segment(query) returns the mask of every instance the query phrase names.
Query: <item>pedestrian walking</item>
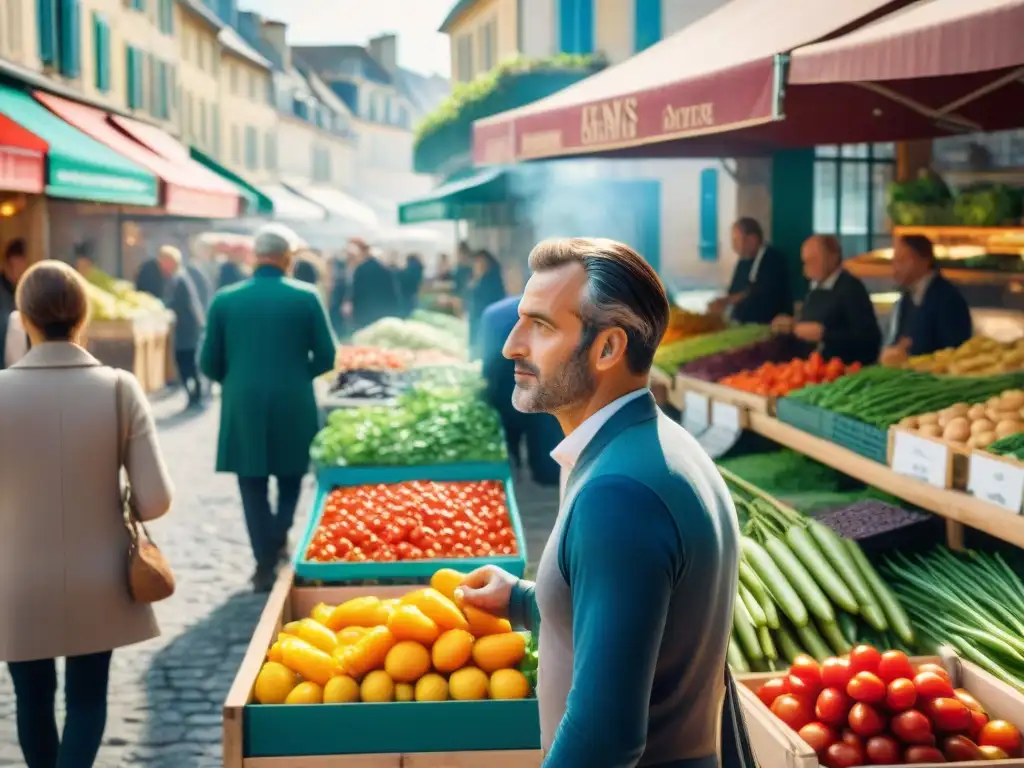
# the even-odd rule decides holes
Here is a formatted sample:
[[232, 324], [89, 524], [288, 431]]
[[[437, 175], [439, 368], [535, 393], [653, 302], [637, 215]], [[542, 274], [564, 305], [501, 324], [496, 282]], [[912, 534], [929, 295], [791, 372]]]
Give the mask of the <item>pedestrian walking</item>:
[[497, 260], [489, 251], [479, 250], [473, 256], [473, 275], [468, 290], [467, 314], [471, 355], [477, 359], [481, 353], [479, 333], [481, 319], [485, 310], [490, 306], [506, 297], [506, 293], [500, 265]]
[[[17, 305], [33, 346], [22, 359], [0, 375], [0, 659], [8, 664], [16, 696], [18, 737], [27, 768], [88, 768], [94, 764], [106, 725], [109, 669], [113, 650], [158, 636], [159, 632], [150, 604], [132, 601], [128, 588], [127, 563], [130, 540], [121, 505], [121, 455], [130, 481], [135, 508], [141, 520], [151, 521], [165, 514], [171, 505], [172, 484], [161, 456], [149, 403], [133, 375], [105, 367], [78, 344], [89, 306], [83, 279], [61, 261], [45, 260], [27, 270], [17, 290]], [[65, 725], [59, 736], [55, 715], [56, 658], [65, 657]]]
[[357, 331], [385, 317], [397, 317], [401, 315], [402, 304], [398, 279], [394, 271], [382, 263], [379, 258], [364, 241], [354, 237], [350, 242], [349, 255], [350, 283], [347, 298], [347, 305], [352, 331]]
[[[252, 278], [228, 290], [218, 292], [211, 304], [200, 366], [207, 377], [221, 385], [222, 401], [216, 471], [236, 474], [256, 566], [252, 584], [257, 591], [268, 591], [273, 583], [278, 565], [287, 558], [287, 539], [309, 461], [309, 446], [318, 429], [318, 413], [312, 380], [333, 368], [336, 343], [316, 287], [287, 277], [298, 238], [284, 225], [268, 225], [258, 233], [254, 244], [257, 266]], [[269, 500], [269, 477], [275, 477], [278, 491], [276, 514]]]
[[17, 325], [15, 301], [15, 289], [28, 266], [27, 246], [24, 239], [18, 238], [9, 242], [4, 250], [3, 260], [0, 264], [0, 342], [3, 346], [0, 350], [0, 370], [8, 365], [8, 358], [15, 359], [22, 351], [22, 339], [13, 339], [9, 357], [6, 346], [12, 341], [11, 325]]
[[541, 242], [529, 256], [531, 275], [519, 305], [519, 320], [506, 341], [504, 354], [515, 362], [513, 404], [524, 413], [553, 413], [567, 436], [551, 453], [569, 476], [556, 524], [540, 559], [536, 583], [519, 580], [494, 566], [471, 573], [461, 587], [464, 603], [511, 618], [517, 625], [539, 632], [540, 661], [538, 695], [544, 768], [654, 765], [675, 768], [719, 768], [719, 736], [727, 688], [726, 656], [737, 584], [739, 529], [729, 492], [711, 459], [685, 430], [659, 411], [647, 386], [652, 359], [668, 323], [669, 301], [656, 272], [630, 247], [609, 240], [569, 239]]
[[197, 365], [197, 353], [206, 321], [206, 313], [191, 275], [183, 268], [181, 252], [174, 246], [164, 246], [159, 250], [158, 261], [165, 283], [164, 304], [175, 313], [174, 337], [175, 359], [181, 383], [188, 395], [188, 408], [199, 406], [202, 401], [202, 386]]

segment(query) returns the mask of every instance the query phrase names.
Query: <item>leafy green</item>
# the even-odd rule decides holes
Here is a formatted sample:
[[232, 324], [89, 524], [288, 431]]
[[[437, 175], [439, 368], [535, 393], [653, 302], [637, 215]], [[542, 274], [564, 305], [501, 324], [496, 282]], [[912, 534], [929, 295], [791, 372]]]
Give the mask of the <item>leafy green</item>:
[[416, 320], [403, 320], [388, 316], [352, 334], [352, 342], [357, 345], [390, 349], [437, 350], [458, 358], [464, 359], [466, 354], [466, 338], [461, 338], [433, 325]]

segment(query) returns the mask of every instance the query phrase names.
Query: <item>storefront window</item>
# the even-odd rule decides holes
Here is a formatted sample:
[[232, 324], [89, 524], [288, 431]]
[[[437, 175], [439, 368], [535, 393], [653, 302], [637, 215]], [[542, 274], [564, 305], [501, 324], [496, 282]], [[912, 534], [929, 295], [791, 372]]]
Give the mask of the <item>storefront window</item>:
[[890, 225], [886, 212], [886, 189], [893, 176], [895, 149], [893, 144], [858, 144], [841, 146], [831, 145], [817, 147], [815, 164], [814, 227], [816, 233], [836, 235], [841, 239], [845, 256], [851, 256], [888, 245], [891, 241]]

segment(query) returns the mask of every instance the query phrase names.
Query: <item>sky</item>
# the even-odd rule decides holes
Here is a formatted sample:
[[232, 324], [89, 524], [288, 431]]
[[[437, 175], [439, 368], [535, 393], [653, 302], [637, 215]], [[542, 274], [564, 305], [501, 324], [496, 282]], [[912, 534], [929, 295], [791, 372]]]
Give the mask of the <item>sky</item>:
[[400, 66], [425, 74], [439, 73], [447, 78], [450, 74], [450, 58], [448, 37], [436, 31], [457, 0], [239, 0], [239, 10], [253, 10], [268, 18], [284, 22], [289, 25], [288, 42], [293, 45], [306, 44], [365, 44], [368, 39], [382, 33], [393, 32], [398, 35], [398, 62]]

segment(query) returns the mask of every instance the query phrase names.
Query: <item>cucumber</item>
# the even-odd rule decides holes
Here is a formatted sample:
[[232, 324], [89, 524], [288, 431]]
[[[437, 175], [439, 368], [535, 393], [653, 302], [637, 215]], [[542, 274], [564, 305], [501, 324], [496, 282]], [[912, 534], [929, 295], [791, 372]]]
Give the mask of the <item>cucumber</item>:
[[846, 638], [837, 623], [825, 622], [818, 621], [817, 624], [820, 633], [832, 649], [835, 655], [841, 656], [849, 652], [852, 644], [846, 640]]
[[741, 599], [746, 608], [755, 628], [767, 627], [767, 620], [763, 610], [753, 594], [742, 583], [738, 585], [738, 599]]
[[727, 661], [734, 674], [740, 674], [750, 672], [750, 667], [738, 644], [732, 636], [727, 647]]
[[844, 540], [828, 527], [817, 521], [811, 519], [808, 523], [808, 530], [827, 560], [831, 563], [837, 574], [845, 582], [856, 601], [862, 612], [865, 607], [873, 605], [877, 606], [877, 600], [874, 596], [870, 587], [860, 572], [854, 560], [844, 545]]
[[842, 633], [847, 643], [851, 645], [856, 644], [857, 640], [857, 627], [856, 620], [851, 614], [843, 612], [839, 612], [837, 616], [837, 622]]
[[734, 631], [733, 635], [737, 640], [748, 661], [755, 662], [764, 658], [757, 636], [755, 628], [742, 600], [735, 600], [734, 605], [733, 620]]
[[766, 618], [766, 623], [769, 629], [775, 630], [779, 628], [780, 624], [780, 619], [774, 602], [770, 595], [766, 593], [763, 601], [760, 605]]
[[835, 606], [854, 614], [860, 612], [854, 595], [826, 558], [812, 536], [805, 528], [794, 526], [786, 531], [786, 542]]
[[820, 662], [829, 657], [834, 655], [816, 628], [811, 622], [803, 627], [796, 627], [796, 633], [801, 643], [806, 650], [808, 654]]
[[825, 594], [797, 557], [782, 539], [770, 535], [766, 537], [765, 548], [802, 600], [808, 611], [823, 621], [835, 622], [835, 615], [833, 607]]
[[797, 626], [806, 626], [808, 622], [807, 609], [797, 593], [767, 551], [756, 542], [747, 537], [741, 537], [741, 548], [744, 556], [783, 613]]
[[778, 642], [778, 647], [783, 657], [791, 664], [795, 661], [796, 657], [804, 653], [791, 632], [789, 627], [785, 626], [780, 626], [776, 632], [776, 638]]
[[915, 639], [914, 632], [908, 617], [899, 601], [882, 579], [866, 557], [857, 543], [851, 540], [846, 540], [844, 544], [865, 580], [869, 585], [891, 628], [902, 641], [909, 646], [913, 644]]
[[779, 629], [779, 617], [774, 603], [758, 576], [746, 561], [741, 560], [739, 564], [739, 576], [740, 584], [747, 587], [758, 603], [765, 617], [767, 625], [770, 629]]
[[757, 636], [765, 658], [770, 661], [774, 661], [778, 659], [778, 654], [770, 632], [766, 625], [757, 629]]

